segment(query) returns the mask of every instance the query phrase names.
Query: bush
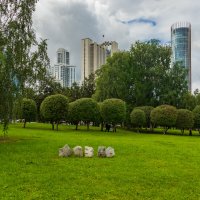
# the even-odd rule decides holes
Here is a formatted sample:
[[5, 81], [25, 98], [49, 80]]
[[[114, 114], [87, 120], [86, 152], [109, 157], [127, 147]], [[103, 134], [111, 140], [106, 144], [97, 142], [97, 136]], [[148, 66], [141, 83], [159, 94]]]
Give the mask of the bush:
[[115, 129], [115, 125], [118, 123], [120, 123], [124, 122], [126, 114], [126, 107], [125, 102], [120, 99], [116, 99], [112, 98], [114, 99], [108, 99], [103, 101], [101, 105], [101, 115], [103, 119], [104, 123], [112, 123]]
[[137, 126], [137, 132], [139, 132], [139, 128], [140, 128], [144, 125], [145, 125], [146, 122], [145, 113], [144, 111], [137, 108], [135, 110], [134, 108], [130, 115], [132, 125], [133, 124], [136, 128]]
[[198, 130], [200, 134], [200, 105], [198, 105], [193, 109], [194, 119], [194, 128], [198, 129]]
[[89, 129], [89, 126], [90, 122], [95, 122], [100, 120], [100, 114], [99, 107], [97, 103], [94, 99], [90, 98], [83, 98], [79, 99], [74, 102], [70, 103], [69, 114], [69, 119], [71, 122], [76, 124], [76, 130], [78, 126], [78, 122], [82, 121], [86, 122], [87, 126], [87, 129]]
[[150, 128], [151, 124], [151, 120], [150, 116], [151, 112], [153, 109], [153, 107], [151, 106], [142, 106], [140, 107], [136, 107], [135, 110], [137, 108], [143, 111], [144, 111], [146, 120], [146, 123], [144, 125], [147, 127], [145, 128]]
[[31, 99], [24, 98], [22, 101], [21, 110], [22, 117], [24, 120], [24, 129], [26, 125], [26, 122], [29, 122], [33, 120], [34, 121], [36, 119], [37, 109], [35, 101]]
[[55, 94], [57, 95], [52, 95], [45, 98], [42, 103], [40, 107], [40, 110], [41, 114], [44, 118], [46, 120], [50, 121], [51, 125], [52, 123], [52, 128], [54, 131], [54, 123], [56, 123], [56, 130], [58, 130], [58, 125], [61, 120], [65, 120], [67, 117], [68, 111], [68, 107], [69, 101], [68, 103], [68, 98], [63, 95], [59, 94]]
[[179, 109], [177, 112], [178, 116], [177, 114], [176, 127], [179, 128], [181, 130], [182, 134], [184, 133], [184, 129], [191, 129], [193, 127], [194, 123], [194, 117], [192, 111], [190, 111], [186, 109]]
[[164, 129], [164, 134], [166, 134], [168, 129], [171, 127], [175, 126], [177, 117], [177, 110], [174, 106], [166, 105], [162, 105], [155, 108], [151, 111], [151, 116], [150, 114], [152, 125], [153, 123], [153, 127], [156, 126], [162, 126]]

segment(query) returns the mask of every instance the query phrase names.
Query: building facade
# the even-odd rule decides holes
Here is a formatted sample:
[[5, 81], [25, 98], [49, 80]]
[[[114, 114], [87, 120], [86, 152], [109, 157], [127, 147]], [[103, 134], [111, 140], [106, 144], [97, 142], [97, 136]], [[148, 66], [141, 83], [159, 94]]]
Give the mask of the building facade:
[[86, 78], [92, 73], [96, 73], [94, 72], [102, 66], [102, 65], [106, 63], [106, 58], [113, 55], [113, 53], [118, 51], [118, 43], [114, 41], [112, 42], [105, 42], [102, 44], [98, 44], [95, 42], [94, 42], [89, 38], [84, 38], [86, 39], [82, 39], [81, 44], [81, 81], [83, 81], [85, 77]]
[[68, 51], [62, 48], [59, 48], [57, 51], [57, 63], [53, 66], [51, 68], [51, 73], [53, 77], [54, 77], [56, 82], [60, 83], [62, 87], [71, 87], [72, 85], [76, 80], [76, 67], [71, 65], [70, 64], [70, 55]]
[[173, 63], [177, 62], [181, 62], [179, 63], [188, 70], [187, 76], [186, 79], [188, 83], [188, 90], [190, 91], [192, 90], [191, 79], [191, 24], [187, 22], [180, 22], [173, 24], [171, 27], [171, 36], [172, 54], [172, 61]]

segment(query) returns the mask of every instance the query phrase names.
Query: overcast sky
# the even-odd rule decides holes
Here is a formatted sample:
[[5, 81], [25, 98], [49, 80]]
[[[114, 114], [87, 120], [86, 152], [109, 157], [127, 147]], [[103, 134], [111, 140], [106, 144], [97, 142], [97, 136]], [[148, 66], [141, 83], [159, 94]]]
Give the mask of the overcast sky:
[[187, 21], [191, 23], [192, 29], [192, 89], [200, 88], [200, 68], [199, 64], [200, 56], [200, 13], [199, 15], [200, 4], [200, 0], [114, 0], [40, 0], [37, 4], [34, 16], [34, 25], [38, 38], [48, 39], [48, 52], [52, 66], [56, 61], [56, 50], [59, 48], [66, 48], [70, 53], [70, 65], [76, 65], [78, 69], [78, 77], [80, 77], [81, 45], [81, 39], [88, 37], [97, 42], [97, 43], [101, 43], [106, 40], [111, 41], [117, 41], [121, 50], [129, 50], [131, 45], [137, 40], [142, 40], [142, 41], [154, 38], [158, 39], [164, 42], [169, 42], [171, 38], [170, 31], [171, 24], [181, 21]]

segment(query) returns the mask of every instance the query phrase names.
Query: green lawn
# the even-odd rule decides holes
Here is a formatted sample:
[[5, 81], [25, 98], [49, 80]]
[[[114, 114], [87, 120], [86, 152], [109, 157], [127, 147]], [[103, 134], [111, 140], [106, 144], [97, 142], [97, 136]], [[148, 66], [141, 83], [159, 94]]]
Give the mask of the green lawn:
[[[125, 200], [132, 199], [164, 199], [169, 200], [176, 199], [200, 199], [200, 138], [198, 135], [194, 136], [184, 136], [153, 134], [140, 134], [124, 130], [120, 130], [116, 133], [111, 133], [101, 132], [97, 129], [92, 128], [87, 132], [85, 127], [81, 127], [81, 130], [75, 131], [72, 127], [60, 126], [60, 131], [52, 131], [50, 125], [32, 123], [27, 125], [26, 129], [21, 128], [23, 125], [11, 125], [8, 133], [9, 139], [5, 141], [0, 140], [0, 199], [37, 199], [46, 200], [59, 199], [63, 200], [68, 199], [72, 200], [77, 199], [83, 200], [98, 199], [106, 200], [113, 199]], [[68, 143], [72, 147], [77, 145], [86, 146], [93, 146], [95, 150], [95, 156], [92, 158], [58, 158], [58, 149]], [[112, 146], [115, 150], [116, 156], [113, 158], [100, 158], [96, 157], [98, 145]]]

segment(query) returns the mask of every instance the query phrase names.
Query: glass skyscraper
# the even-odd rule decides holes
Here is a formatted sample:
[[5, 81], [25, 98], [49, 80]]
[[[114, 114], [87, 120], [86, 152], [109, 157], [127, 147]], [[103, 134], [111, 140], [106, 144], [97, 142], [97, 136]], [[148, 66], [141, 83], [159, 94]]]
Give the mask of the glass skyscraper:
[[171, 35], [172, 53], [172, 61], [173, 63], [178, 62], [180, 62], [182, 66], [186, 68], [188, 71], [188, 73], [186, 79], [188, 83], [188, 90], [191, 91], [191, 24], [188, 22], [180, 22], [173, 24], [171, 27]]

